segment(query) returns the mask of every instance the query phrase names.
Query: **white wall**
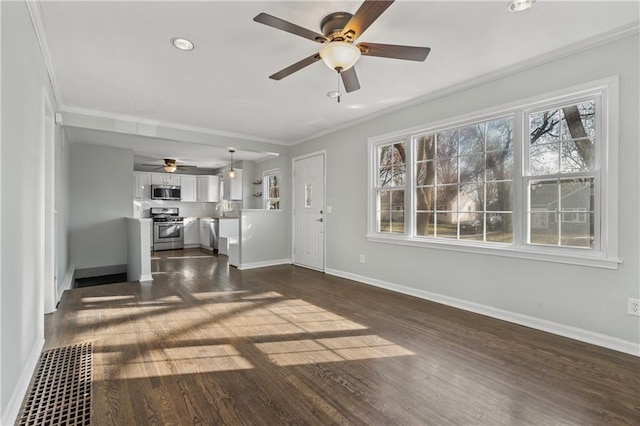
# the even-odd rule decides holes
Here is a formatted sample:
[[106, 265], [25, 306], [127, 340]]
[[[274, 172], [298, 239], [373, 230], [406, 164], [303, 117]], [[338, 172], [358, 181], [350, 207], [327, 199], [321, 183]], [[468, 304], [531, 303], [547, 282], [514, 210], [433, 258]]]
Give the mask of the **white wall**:
[[[42, 237], [42, 214], [45, 207], [43, 195], [44, 169], [40, 166], [44, 161], [44, 149], [41, 132], [43, 127], [43, 88], [56, 107], [40, 48], [33, 29], [25, 2], [0, 2], [1, 78], [1, 107], [0, 192], [2, 196], [0, 230], [1, 236], [0, 307], [0, 424], [13, 424], [42, 346], [44, 337], [43, 290], [43, 279], [42, 275], [44, 244]], [[55, 131], [56, 146], [62, 143], [60, 130]], [[56, 241], [56, 247], [65, 244]], [[67, 206], [60, 206], [63, 213]]]
[[127, 231], [125, 217], [132, 217], [133, 159], [133, 151], [127, 149], [115, 148], [79, 143], [72, 143], [70, 151], [70, 202], [69, 231], [71, 261], [77, 270], [94, 268], [125, 267], [121, 272], [126, 272], [127, 254]]
[[[639, 104], [639, 36], [635, 35], [532, 68], [386, 115], [356, 126], [293, 147], [290, 155], [295, 156], [323, 149], [327, 149], [327, 204], [333, 206], [333, 213], [327, 216], [327, 268], [335, 272], [400, 286], [413, 292], [446, 296], [452, 298], [549, 322], [566, 330], [576, 328], [597, 340], [601, 337], [614, 347], [618, 343], [627, 348], [640, 341], [640, 320], [626, 314], [627, 297], [639, 297], [639, 203], [637, 187], [639, 181], [638, 164], [640, 135], [638, 130]], [[576, 85], [613, 76], [620, 76], [620, 155], [619, 162], [620, 190], [620, 234], [619, 255], [624, 262], [617, 271], [430, 249], [368, 242], [365, 238], [367, 213], [367, 138], [464, 114]], [[359, 264], [359, 254], [366, 254], [367, 264]]]
[[289, 249], [290, 241], [287, 237], [290, 224], [287, 213], [282, 210], [248, 209], [242, 209], [240, 219], [240, 262], [239, 269], [245, 269], [285, 263], [291, 263], [291, 253]]

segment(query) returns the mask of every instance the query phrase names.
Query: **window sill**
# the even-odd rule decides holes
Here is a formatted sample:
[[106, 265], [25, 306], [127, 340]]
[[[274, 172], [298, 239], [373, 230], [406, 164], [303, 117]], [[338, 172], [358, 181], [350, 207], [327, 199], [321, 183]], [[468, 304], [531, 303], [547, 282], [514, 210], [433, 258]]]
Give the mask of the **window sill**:
[[499, 244], [479, 243], [452, 241], [413, 239], [405, 236], [370, 234], [366, 236], [368, 241], [373, 242], [453, 251], [458, 252], [498, 256], [521, 259], [566, 264], [605, 269], [617, 270], [621, 260], [613, 258], [608, 258], [599, 254], [587, 253], [577, 253], [574, 251], [568, 254], [564, 249], [557, 250], [553, 248], [544, 249], [538, 249], [530, 247], [520, 249], [512, 246], [506, 246]]

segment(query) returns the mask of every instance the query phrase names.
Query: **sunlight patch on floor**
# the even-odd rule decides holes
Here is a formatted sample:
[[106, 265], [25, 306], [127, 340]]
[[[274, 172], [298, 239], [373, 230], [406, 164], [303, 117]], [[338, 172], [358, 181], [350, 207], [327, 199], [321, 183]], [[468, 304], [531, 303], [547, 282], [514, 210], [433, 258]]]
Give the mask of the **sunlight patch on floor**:
[[365, 336], [354, 336], [334, 338], [297, 340], [292, 341], [257, 343], [256, 347], [266, 354], [273, 363], [279, 366], [299, 365], [354, 360], [374, 359], [401, 356], [415, 355], [414, 353], [376, 335], [367, 335]]

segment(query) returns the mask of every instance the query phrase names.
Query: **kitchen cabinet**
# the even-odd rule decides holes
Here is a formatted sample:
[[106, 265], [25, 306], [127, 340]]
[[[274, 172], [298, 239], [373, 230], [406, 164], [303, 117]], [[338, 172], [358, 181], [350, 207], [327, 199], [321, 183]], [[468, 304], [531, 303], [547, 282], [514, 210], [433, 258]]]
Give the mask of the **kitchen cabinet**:
[[243, 185], [242, 176], [243, 174], [241, 169], [234, 169], [237, 173], [236, 177], [232, 179], [225, 173], [223, 181], [223, 198], [227, 200], [242, 200], [243, 189]]
[[220, 198], [219, 187], [220, 187], [219, 180], [219, 176], [197, 176], [197, 202], [219, 202]]
[[151, 173], [146, 173], [134, 172], [133, 187], [134, 200], [149, 200], [151, 197], [151, 192], [150, 188], [151, 184]]
[[176, 175], [159, 173], [152, 173], [151, 176], [151, 185], [163, 185], [180, 186], [181, 182], [180, 181], [180, 176]]
[[196, 176], [184, 175], [180, 176], [181, 196], [181, 201], [186, 202], [193, 202], [197, 201], [196, 180]]
[[183, 223], [184, 237], [184, 244], [185, 248], [190, 247], [196, 247], [200, 246], [199, 223], [198, 218], [188, 217], [184, 219]]
[[209, 250], [213, 249], [211, 245], [211, 236], [210, 225], [211, 219], [199, 219], [199, 239], [201, 247]]

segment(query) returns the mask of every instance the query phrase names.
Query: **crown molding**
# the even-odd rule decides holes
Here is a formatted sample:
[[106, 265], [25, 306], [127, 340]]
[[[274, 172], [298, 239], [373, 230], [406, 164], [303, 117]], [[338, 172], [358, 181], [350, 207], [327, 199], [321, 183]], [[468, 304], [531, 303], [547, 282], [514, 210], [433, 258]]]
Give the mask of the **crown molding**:
[[590, 38], [566, 46], [536, 57], [515, 64], [436, 91], [381, 110], [351, 121], [314, 134], [291, 143], [292, 146], [302, 143], [358, 125], [407, 108], [429, 102], [441, 98], [524, 71], [606, 44], [640, 33], [640, 20], [630, 24]]
[[29, 0], [25, 0], [26, 5], [30, 16], [36, 37], [42, 53], [49, 80], [52, 87], [53, 93], [54, 101], [58, 108], [62, 107], [62, 100], [54, 69], [53, 62], [45, 35], [44, 26], [42, 18], [42, 12], [38, 1]]
[[208, 128], [150, 119], [142, 117], [112, 113], [80, 107], [70, 106], [61, 106], [60, 111], [65, 113], [82, 115], [97, 118], [107, 119], [134, 124], [139, 124], [166, 128], [176, 130], [220, 136], [249, 141], [286, 146], [283, 141], [257, 137], [252, 135], [216, 130]]

